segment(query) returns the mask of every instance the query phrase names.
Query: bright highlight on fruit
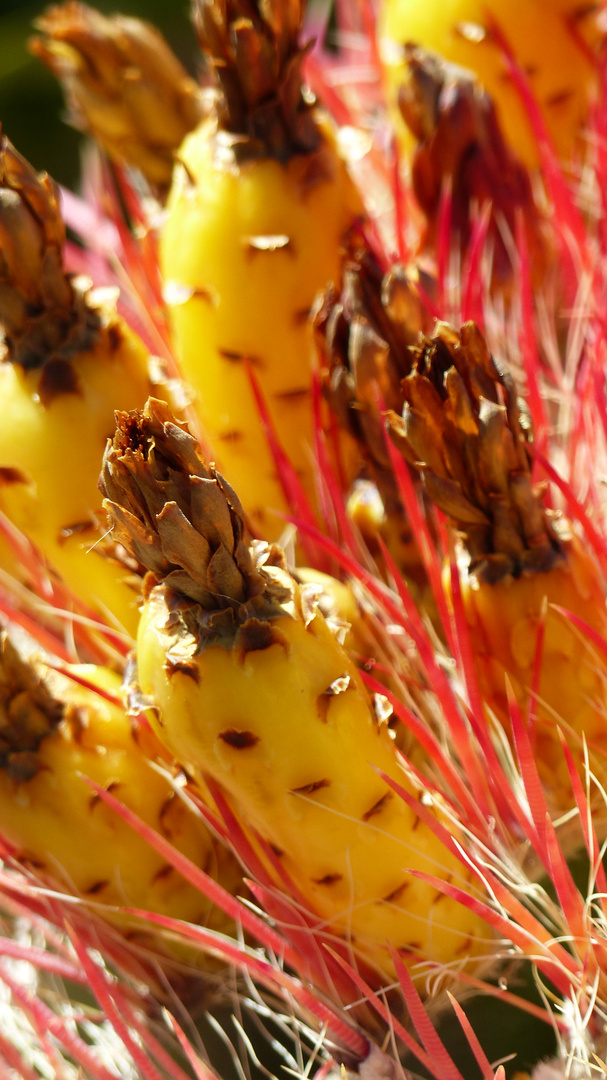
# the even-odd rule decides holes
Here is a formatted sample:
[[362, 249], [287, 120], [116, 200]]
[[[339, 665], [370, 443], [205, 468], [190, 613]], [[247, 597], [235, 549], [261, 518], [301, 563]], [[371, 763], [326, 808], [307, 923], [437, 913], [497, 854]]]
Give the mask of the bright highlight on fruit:
[[[386, 979], [395, 973], [387, 942], [411, 960], [423, 956], [440, 963], [463, 961], [487, 948], [487, 929], [476, 915], [407, 873], [411, 866], [473, 889], [469, 872], [378, 773], [383, 771], [415, 797], [421, 796], [399, 761], [382, 708], [367, 692], [357, 670], [318, 610], [316, 585], [300, 587], [288, 571], [280, 550], [258, 542], [248, 546], [241, 503], [220, 475], [204, 463], [194, 440], [162, 404], [150, 399], [144, 411], [118, 415], [117, 433], [105, 456], [101, 483], [117, 539], [150, 569], [137, 646], [139, 688], [156, 702], [150, 720], [159, 738], [204, 788], [207, 775], [222, 787], [241, 823], [268, 843], [312, 911], [326, 922], [326, 929], [346, 939], [356, 955], [373, 964]], [[431, 812], [446, 823], [444, 806], [434, 799]]]
[[495, 103], [500, 124], [510, 147], [528, 168], [537, 168], [539, 161], [538, 149], [532, 126], [520, 96], [509, 75], [503, 53], [493, 31], [493, 25], [498, 27], [528, 81], [560, 160], [566, 165], [577, 152], [583, 151], [583, 137], [591, 105], [597, 97], [599, 86], [599, 51], [605, 35], [601, 22], [602, 5], [569, 0], [556, 4], [548, 0], [453, 0], [383, 0], [378, 23], [379, 44], [384, 66], [389, 103], [393, 109], [397, 131], [403, 136], [403, 127], [396, 114], [398, 95], [404, 76], [404, 46], [409, 42], [441, 55], [444, 59], [473, 71]]
[[66, 274], [63, 264], [65, 227], [61, 217], [58, 188], [46, 174], [37, 174], [4, 136], [0, 142], [0, 401], [3, 413], [0, 428], [0, 510], [32, 540], [78, 598], [112, 622], [135, 634], [137, 623], [137, 592], [127, 584], [125, 567], [113, 560], [99, 525], [100, 498], [96, 482], [106, 440], [112, 432], [114, 408], [131, 408], [145, 401], [150, 389], [147, 349], [115, 310], [115, 297], [91, 290], [89, 279]]
[[[75, 678], [100, 688], [100, 693], [48, 668], [42, 661], [22, 657], [4, 631], [0, 635], [0, 835], [17, 863], [33, 870], [38, 879], [97, 904], [116, 906], [128, 905], [204, 925], [223, 932], [233, 932], [231, 921], [188, 882], [134, 829], [100, 799], [83, 778], [87, 777], [119, 800], [183, 854], [233, 892], [242, 881], [236, 860], [214, 837], [152, 763], [163, 754], [153, 734], [137, 726], [107, 695], [120, 697], [120, 678], [110, 670], [81, 665], [70, 669]], [[112, 912], [111, 921], [124, 926], [126, 918]], [[145, 940], [152, 932], [137, 924], [137, 932]]]
[[171, 181], [175, 153], [187, 133], [197, 126], [202, 117], [201, 92], [194, 80], [190, 78], [160, 33], [151, 25], [138, 19], [119, 15], [107, 16], [75, 0], [48, 8], [34, 23], [40, 34], [29, 41], [29, 49], [45, 63], [63, 85], [72, 123], [92, 136], [112, 159], [138, 169], [146, 178], [153, 189], [166, 191]]
[[315, 503], [311, 388], [313, 357], [309, 316], [317, 291], [339, 277], [345, 237], [362, 215], [361, 202], [337, 148], [333, 131], [302, 84], [301, 70], [307, 47], [301, 40], [303, 0], [276, 0], [260, 6], [237, 0], [219, 5], [199, 0], [195, 7], [199, 38], [216, 90], [216, 110], [182, 145], [161, 239], [161, 267], [177, 351], [184, 376], [196, 392], [195, 404], [206, 437], [223, 472], [242, 494], [246, 511], [258, 535], [275, 540], [285, 523], [268, 511], [293, 512], [278, 476], [251, 387], [248, 367], [258, 381], [277, 435], [310, 500]]

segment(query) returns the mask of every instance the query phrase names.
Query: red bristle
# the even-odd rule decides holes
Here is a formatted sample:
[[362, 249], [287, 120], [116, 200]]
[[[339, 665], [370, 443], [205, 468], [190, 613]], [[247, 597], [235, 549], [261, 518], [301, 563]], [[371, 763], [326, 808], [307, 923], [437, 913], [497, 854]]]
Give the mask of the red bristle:
[[80, 984], [86, 984], [86, 979], [81, 970], [73, 962], [56, 955], [47, 948], [42, 948], [27, 944], [22, 944], [10, 938], [0, 936], [0, 956], [21, 960], [30, 963], [38, 970], [44, 970], [61, 978], [65, 978]]
[[[487, 25], [493, 39], [499, 47], [506, 62], [508, 74], [520, 97], [533, 129], [541, 159], [543, 172], [555, 210], [555, 219], [559, 222], [558, 235], [564, 245], [564, 251], [571, 257], [569, 244], [573, 241], [578, 254], [582, 255], [585, 263], [589, 261], [589, 254], [587, 250], [587, 231], [583, 219], [575, 206], [564, 177], [552, 139], [548, 131], [537, 100], [530, 86], [527, 76], [518, 63], [515, 54], [495, 17], [487, 13]], [[574, 267], [574, 277], [578, 278]]]
[[105, 1067], [91, 1048], [74, 1032], [69, 1018], [63, 1018], [55, 1013], [41, 1000], [19, 983], [17, 979], [11, 976], [4, 965], [0, 965], [0, 979], [8, 986], [14, 999], [29, 1017], [39, 1037], [52, 1057], [53, 1052], [46, 1038], [47, 1035], [53, 1036], [84, 1070], [85, 1074], [95, 1080], [121, 1080], [118, 1075]]
[[533, 661], [531, 685], [526, 720], [530, 744], [535, 745], [539, 696], [539, 690], [542, 672], [542, 666], [548, 604], [545, 597], [537, 624], [536, 642]]
[[[165, 1080], [148, 1055], [133, 1036], [130, 1026], [126, 1023], [121, 1009], [117, 1005], [110, 990], [107, 976], [89, 954], [88, 949], [92, 946], [82, 931], [78, 934], [68, 923], [66, 929], [71, 942], [81, 964], [88, 977], [91, 989], [104, 1013], [145, 1080]], [[185, 1075], [175, 1062], [173, 1068], [176, 1080], [185, 1080]]]
[[518, 271], [518, 292], [521, 310], [521, 320], [519, 332], [519, 345], [529, 393], [529, 404], [534, 426], [534, 436], [539, 449], [544, 453], [548, 434], [548, 425], [544, 401], [541, 392], [541, 382], [540, 363], [537, 344], [537, 327], [534, 309], [534, 302], [528, 246], [522, 213], [517, 212], [516, 221], [516, 244], [519, 262]]
[[432, 1058], [404, 1027], [378, 994], [376, 994], [360, 975], [345, 961], [336, 954], [335, 961], [340, 964], [347, 975], [352, 981], [364, 998], [375, 1010], [406, 1048], [430, 1073], [437, 1080], [441, 1080], [435, 1070]]
[[562, 749], [566, 762], [579, 815], [580, 824], [583, 831], [586, 848], [589, 858], [591, 872], [595, 883], [594, 887], [598, 892], [598, 900], [605, 914], [605, 909], [607, 901], [607, 877], [600, 853], [600, 848], [594, 826], [590, 807], [571, 750], [564, 737], [563, 733], [559, 730]]
[[289, 963], [293, 963], [295, 958], [285, 941], [245, 906], [156, 832], [110, 793], [89, 778], [81, 777], [103, 801], [109, 806], [193, 886], [260, 941], [279, 955], [285, 956]]
[[20, 1080], [40, 1080], [40, 1074], [29, 1066], [12, 1041], [7, 1038], [0, 1031], [0, 1055], [4, 1060], [8, 1067], [8, 1071], [4, 1074], [3, 1080], [14, 1080], [15, 1076], [20, 1078]]
[[[430, 535], [428, 525], [423, 515], [408, 467], [394, 445], [385, 425], [384, 430], [386, 447], [390, 458], [390, 464], [396, 480], [399, 493], [407, 518], [410, 523], [423, 564], [430, 583], [445, 635], [452, 652], [455, 653], [455, 642], [453, 636], [453, 629], [442, 580], [441, 568], [437, 551]], [[378, 402], [380, 409], [384, 411], [383, 403]]]
[[555, 889], [566, 927], [571, 939], [571, 945], [575, 953], [579, 957], [591, 982], [597, 973], [597, 962], [592, 950], [592, 938], [585, 903], [574, 881], [562, 850], [551, 818], [546, 814], [546, 837], [549, 861], [550, 877]]
[[[313, 983], [318, 989], [329, 993], [332, 1000], [349, 1003], [351, 999], [350, 990], [341, 970], [337, 967], [325, 947], [328, 943], [339, 952], [337, 940], [318, 930], [319, 919], [311, 915], [305, 916], [303, 912], [298, 910], [289, 896], [276, 891], [270, 891], [252, 881], [247, 881], [248, 888], [272, 920], [282, 931], [300, 957], [297, 971], [299, 976]], [[348, 949], [347, 943], [343, 943], [343, 947]]]
[[397, 248], [397, 260], [405, 266], [411, 258], [412, 254], [406, 240], [409, 221], [406, 192], [402, 180], [402, 165], [398, 140], [393, 133], [390, 143], [388, 157], [391, 164], [392, 185], [394, 206], [395, 233]]
[[513, 691], [509, 679], [505, 676], [505, 685], [509, 708], [509, 715], [515, 751], [534, 829], [528, 828], [528, 835], [545, 867], [549, 870], [548, 850], [546, 844], [546, 820], [548, 809], [528, 732], [524, 724], [519, 704]]
[[438, 307], [444, 318], [449, 318], [451, 314], [449, 307], [449, 279], [452, 250], [452, 181], [450, 175], [443, 183], [440, 198], [437, 219], [436, 252], [437, 272]]
[[569, 995], [571, 980], [577, 976], [577, 964], [561, 945], [557, 943], [540, 922], [517, 900], [512, 892], [504, 886], [498, 878], [483, 867], [481, 877], [499, 902], [507, 909], [511, 918], [506, 918], [488, 904], [451, 884], [421, 871], [409, 869], [411, 875], [466, 907], [473, 913], [479, 916], [520, 950], [522, 954], [533, 960], [536, 965], [554, 984], [565, 997]]
[[18, 610], [5, 600], [0, 592], [0, 612], [7, 618], [10, 623], [20, 626], [25, 631], [44, 648], [53, 654], [59, 657], [67, 663], [74, 662], [74, 656], [55, 635], [48, 631], [37, 621], [32, 617]]
[[185, 1056], [192, 1069], [196, 1080], [220, 1080], [219, 1075], [212, 1070], [209, 1065], [196, 1054], [190, 1041], [187, 1037], [183, 1029], [172, 1014], [167, 1013], [166, 1018], [168, 1024], [175, 1034]]
[[435, 1064], [435, 1068], [444, 1080], [463, 1080], [462, 1076], [445, 1047], [432, 1023], [409, 972], [395, 949], [391, 947], [390, 951], [409, 1014], [416, 1032], [420, 1038], [423, 1045]]
[[[253, 954], [229, 939], [221, 937], [200, 927], [141, 909], [125, 907], [121, 909], [125, 914], [130, 914], [189, 939], [221, 955], [241, 969], [248, 969], [261, 983], [274, 991], [283, 989], [315, 1017], [321, 1025], [326, 1025], [331, 1035], [360, 1059], [367, 1056], [369, 1045], [367, 1039], [343, 1020], [339, 1014], [308, 990], [294, 978], [260, 957], [257, 953]], [[297, 971], [297, 960], [293, 966]]]
[[488, 202], [483, 208], [481, 214], [473, 220], [469, 242], [462, 271], [463, 293], [461, 304], [461, 322], [473, 320], [482, 332], [484, 331], [484, 292], [486, 288], [485, 278], [483, 274], [483, 262], [488, 231], [492, 215], [492, 207]]
[[423, 721], [419, 719], [383, 685], [366, 672], [361, 672], [363, 680], [372, 691], [382, 694], [387, 698], [399, 720], [411, 731], [432, 762], [439, 770], [461, 808], [467, 816], [470, 826], [476, 821], [476, 826], [484, 833], [486, 821], [465, 785], [457, 768], [446, 754], [435, 736]]
[[468, 1040], [468, 1044], [473, 1053], [477, 1065], [481, 1070], [484, 1080], [494, 1080], [494, 1070], [489, 1061], [489, 1060], [475, 1034], [474, 1029], [471, 1024], [458, 1001], [447, 991], [447, 996], [451, 1004], [461, 1026], [463, 1033]]
[[54, 663], [50, 660], [45, 660], [45, 667], [53, 670], [63, 675], [76, 684], [94, 693], [100, 698], [117, 707], [121, 707], [123, 703], [119, 694], [113, 693], [89, 680], [78, 673], [74, 671], [72, 667], [63, 665], [58, 663]]
[[535, 1004], [505, 989], [500, 985], [495, 985], [460, 970], [457, 975], [457, 980], [464, 985], [476, 990], [485, 996], [494, 997], [514, 1007], [541, 1022], [564, 1032], [568, 1030], [567, 1022], [557, 1014], [553, 1014], [544, 1007]]
[[469, 731], [444, 672], [438, 663], [432, 646], [428, 639], [419, 614], [400, 577], [387, 549], [383, 548], [383, 556], [389, 571], [396, 581], [397, 588], [407, 616], [406, 630], [413, 640], [425, 669], [430, 684], [434, 689], [450, 730], [454, 745], [457, 747], [464, 773], [482, 813], [487, 817], [492, 816], [491, 801], [488, 784], [488, 779], [475, 747], [470, 739]]

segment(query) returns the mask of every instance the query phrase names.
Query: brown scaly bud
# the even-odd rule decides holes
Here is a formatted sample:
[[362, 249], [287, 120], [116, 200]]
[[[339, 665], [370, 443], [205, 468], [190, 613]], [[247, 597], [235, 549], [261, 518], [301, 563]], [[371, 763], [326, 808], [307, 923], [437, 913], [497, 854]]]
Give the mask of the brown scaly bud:
[[44, 62], [62, 84], [67, 101], [71, 124], [93, 136], [113, 160], [139, 169], [153, 189], [166, 190], [170, 184], [175, 154], [186, 135], [198, 125], [203, 115], [202, 92], [179, 62], [160, 33], [151, 25], [138, 19], [119, 15], [109, 17], [75, 0], [51, 7], [34, 23], [40, 34], [29, 41], [30, 51]]
[[43, 678], [29, 662], [22, 658], [4, 630], [0, 634], [0, 769], [4, 770], [15, 780], [24, 781], [32, 778], [38, 770], [37, 750], [41, 743], [60, 722], [64, 713], [63, 705], [53, 697]]
[[49, 358], [67, 360], [91, 345], [98, 332], [100, 316], [86, 304], [86, 296], [90, 283], [86, 279], [70, 278], [63, 270], [63, 253], [65, 230], [60, 211], [58, 188], [46, 173], [37, 174], [5, 136], [0, 136], [0, 360], [11, 360], [27, 369], [41, 366]]
[[407, 77], [399, 93], [399, 106], [404, 120], [418, 143], [412, 162], [412, 183], [416, 198], [428, 221], [425, 245], [434, 246], [441, 195], [446, 182], [451, 184], [452, 224], [464, 252], [469, 244], [472, 212], [492, 205], [489, 238], [494, 247], [493, 260], [494, 282], [499, 285], [512, 277], [512, 265], [503, 238], [503, 224], [514, 236], [517, 213], [522, 215], [534, 266], [539, 270], [545, 266], [546, 246], [540, 211], [534, 200], [528, 172], [504, 141], [492, 100], [472, 73], [412, 44], [405, 45]]
[[201, 47], [207, 59], [217, 91], [217, 115], [224, 152], [229, 148], [239, 161], [249, 157], [270, 156], [284, 162], [293, 154], [311, 152], [320, 145], [321, 136], [314, 118], [312, 104], [302, 85], [302, 64], [308, 49], [299, 43], [306, 0], [194, 0], [194, 19]]
[[324, 394], [339, 423], [355, 440], [380, 489], [390, 484], [389, 461], [378, 403], [379, 397], [387, 408], [400, 411], [404, 402], [401, 381], [411, 371], [412, 357], [410, 348], [423, 330], [428, 329], [428, 317], [422, 305], [413, 274], [397, 263], [384, 275], [371, 252], [364, 249], [344, 265], [341, 293], [331, 285], [316, 305], [313, 323], [321, 362]]
[[532, 488], [529, 446], [532, 437], [531, 422], [523, 403], [518, 399], [512, 377], [505, 366], [493, 359], [477, 326], [469, 321], [458, 331], [445, 323], [438, 323], [432, 336], [423, 338], [414, 351], [414, 369], [402, 384], [406, 402], [401, 417], [390, 413], [389, 424], [393, 440], [410, 464], [420, 472], [428, 495], [452, 521], [460, 533], [470, 558], [469, 572], [486, 581], [495, 582], [509, 574], [516, 576], [526, 571], [548, 570], [561, 559], [561, 546], [554, 525], [542, 504], [540, 491]]
[[104, 507], [112, 520], [115, 540], [152, 574], [149, 586], [161, 582], [175, 597], [174, 608], [185, 601], [190, 606], [200, 639], [231, 633], [236, 625], [253, 618], [285, 614], [280, 603], [291, 598], [290, 577], [285, 571], [280, 550], [258, 543], [248, 546], [244, 512], [236, 493], [214, 467], [205, 463], [199, 446], [184, 424], [176, 420], [164, 402], [149, 398], [144, 410], [117, 414], [117, 430], [104, 455], [100, 484], [104, 497]]

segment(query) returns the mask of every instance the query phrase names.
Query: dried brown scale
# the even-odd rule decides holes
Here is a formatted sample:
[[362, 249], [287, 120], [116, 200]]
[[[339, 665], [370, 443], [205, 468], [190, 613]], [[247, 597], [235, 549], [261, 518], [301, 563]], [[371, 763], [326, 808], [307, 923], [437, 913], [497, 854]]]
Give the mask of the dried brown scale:
[[63, 85], [72, 124], [88, 133], [100, 143], [112, 159], [138, 168], [154, 189], [166, 190], [170, 184], [175, 154], [186, 135], [197, 126], [203, 116], [203, 103], [200, 89], [173, 54], [163, 37], [153, 26], [138, 19], [116, 15], [107, 17], [84, 4], [70, 1], [52, 7], [34, 23], [40, 34], [29, 41], [29, 49], [45, 63]]
[[553, 521], [541, 502], [542, 489], [532, 487], [529, 445], [532, 435], [529, 414], [518, 397], [510, 374], [493, 359], [476, 324], [468, 322], [458, 331], [444, 323], [438, 323], [432, 336], [422, 338], [414, 351], [414, 369], [403, 382], [405, 404], [401, 418], [394, 413], [389, 414], [390, 433], [396, 445], [421, 475], [429, 496], [452, 520], [463, 539], [471, 560], [469, 570], [482, 580], [495, 581], [509, 574], [517, 575], [528, 570], [548, 570], [562, 559], [561, 544]]
[[355, 439], [381, 490], [393, 488], [378, 401], [380, 396], [387, 408], [401, 409], [403, 400], [401, 381], [411, 370], [410, 348], [429, 323], [411, 274], [398, 264], [383, 275], [371, 251], [363, 250], [345, 264], [340, 293], [331, 285], [317, 305], [313, 319], [317, 345], [321, 359], [324, 394], [339, 422]]
[[[98, 313], [86, 303], [90, 282], [86, 279], [69, 277], [63, 269], [63, 250], [65, 242], [65, 229], [60, 211], [58, 188], [46, 173], [38, 174], [15, 149], [6, 136], [0, 136], [0, 360], [11, 360], [29, 370], [51, 362], [55, 368], [92, 345], [99, 334], [100, 320]], [[54, 378], [50, 373], [46, 382], [47, 394], [53, 394]]]
[[211, 80], [216, 89], [218, 126], [215, 149], [220, 158], [232, 157], [241, 162], [249, 158], [273, 157], [284, 163], [294, 154], [309, 153], [320, 147], [322, 137], [314, 118], [313, 105], [302, 89], [302, 66], [307, 50], [299, 41], [305, 6], [304, 0], [246, 0], [194, 0], [194, 19], [201, 47], [208, 61]]
[[142, 412], [117, 414], [117, 431], [104, 456], [100, 486], [105, 497], [104, 506], [112, 518], [114, 539], [153, 575], [148, 587], [160, 578], [175, 596], [174, 621], [182, 625], [183, 656], [170, 651], [168, 660], [180, 665], [189, 658], [189, 644], [193, 639], [236, 635], [236, 645], [246, 652], [267, 646], [269, 631], [263, 619], [284, 613], [280, 602], [290, 596], [289, 579], [282, 569], [282, 555], [260, 543], [249, 548], [243, 509], [233, 490], [211, 464], [206, 466], [196, 441], [162, 401], [150, 399]]
[[64, 717], [64, 705], [54, 698], [50, 688], [33, 666], [19, 654], [6, 632], [2, 631], [0, 635], [0, 768], [17, 780], [28, 780], [36, 774], [38, 767], [36, 752], [41, 742], [54, 730]]
[[544, 222], [534, 197], [528, 172], [504, 141], [492, 100], [472, 73], [444, 60], [439, 56], [412, 44], [405, 45], [406, 79], [399, 92], [399, 106], [404, 120], [418, 144], [412, 158], [412, 185], [416, 198], [428, 221], [423, 247], [434, 248], [441, 198], [446, 184], [450, 184], [452, 227], [464, 252], [471, 238], [472, 215], [488, 205], [492, 207], [488, 236], [493, 248], [493, 282], [501, 286], [512, 278], [512, 264], [503, 236], [504, 226], [514, 237], [517, 215], [521, 215], [532, 257], [531, 262], [538, 279], [547, 269], [547, 242]]

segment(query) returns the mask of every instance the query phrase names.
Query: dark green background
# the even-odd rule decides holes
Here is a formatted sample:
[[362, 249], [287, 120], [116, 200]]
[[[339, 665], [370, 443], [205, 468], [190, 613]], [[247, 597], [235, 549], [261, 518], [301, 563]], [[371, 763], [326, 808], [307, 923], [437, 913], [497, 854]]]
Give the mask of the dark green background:
[[[41, 62], [30, 56], [25, 45], [33, 30], [32, 21], [48, 6], [41, 0], [0, 0], [0, 120], [4, 131], [18, 149], [38, 170], [45, 169], [59, 182], [72, 188], [77, 185], [81, 136], [61, 120], [64, 110], [62, 94], [54, 78]], [[189, 0], [95, 0], [94, 6], [108, 15], [117, 11], [143, 18], [158, 25], [190, 72], [195, 73], [197, 61], [197, 46], [189, 18]]]

